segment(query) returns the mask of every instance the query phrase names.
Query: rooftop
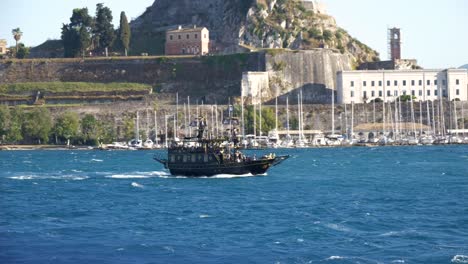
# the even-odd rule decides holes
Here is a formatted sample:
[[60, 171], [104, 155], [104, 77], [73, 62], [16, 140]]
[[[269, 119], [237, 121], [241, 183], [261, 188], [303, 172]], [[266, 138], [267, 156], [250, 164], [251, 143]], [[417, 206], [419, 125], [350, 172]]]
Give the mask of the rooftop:
[[180, 25], [178, 29], [170, 30], [168, 30], [167, 33], [179, 33], [190, 32], [194, 32], [194, 31], [198, 32], [204, 29], [206, 29], [206, 27], [197, 27], [185, 28], [181, 28]]

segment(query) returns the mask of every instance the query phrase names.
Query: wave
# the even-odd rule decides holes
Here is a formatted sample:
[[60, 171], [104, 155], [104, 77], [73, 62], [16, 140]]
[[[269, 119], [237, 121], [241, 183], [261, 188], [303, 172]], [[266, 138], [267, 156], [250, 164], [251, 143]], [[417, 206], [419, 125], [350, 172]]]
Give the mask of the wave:
[[171, 175], [167, 173], [164, 175], [159, 176], [162, 178], [175, 179], [224, 179], [243, 178], [252, 177], [267, 176], [267, 173], [259, 175], [247, 174], [240, 175], [228, 174], [220, 174], [212, 176], [196, 176], [198, 177], [188, 176]]
[[453, 257], [451, 261], [453, 263], [468, 263], [468, 256], [464, 255], [457, 255]]
[[99, 159], [91, 159], [92, 162], [103, 162], [103, 160]]
[[325, 227], [330, 228], [330, 229], [342, 232], [350, 232], [351, 230], [349, 228], [342, 225], [330, 223], [329, 224], [325, 224]]
[[205, 214], [201, 214], [203, 215], [199, 215], [199, 218], [209, 218], [212, 216]]
[[162, 171], [153, 171], [149, 172], [131, 172], [124, 174], [114, 174], [105, 176], [106, 178], [121, 179], [143, 179], [150, 178], [159, 177], [163, 178], [170, 175], [166, 172]]
[[45, 180], [49, 179], [56, 180], [73, 180], [75, 181], [88, 179], [90, 177], [86, 176], [69, 175], [65, 175], [55, 176], [56, 175], [51, 176], [33, 175], [19, 175], [21, 176], [16, 176], [8, 177], [9, 179], [20, 180]]
[[346, 259], [344, 257], [338, 256], [331, 256], [326, 259], [327, 260], [335, 260]]
[[131, 185], [136, 188], [144, 188], [144, 185], [139, 184], [135, 182], [132, 182]]
[[404, 230], [400, 231], [391, 231], [384, 233], [378, 236], [387, 237], [403, 236], [408, 235], [419, 235], [420, 233], [415, 230]]
[[115, 175], [105, 176], [106, 178], [121, 179], [137, 179], [150, 178], [150, 176], [138, 175], [130, 175], [123, 174], [119, 175]]

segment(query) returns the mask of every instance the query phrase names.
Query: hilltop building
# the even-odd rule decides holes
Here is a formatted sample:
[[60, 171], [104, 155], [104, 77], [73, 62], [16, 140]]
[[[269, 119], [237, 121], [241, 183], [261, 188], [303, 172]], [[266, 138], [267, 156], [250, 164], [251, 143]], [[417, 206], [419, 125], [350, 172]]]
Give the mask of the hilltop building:
[[7, 53], [7, 41], [4, 39], [0, 39], [0, 55], [3, 55]]
[[365, 71], [341, 71], [337, 73], [337, 104], [362, 103], [369, 102], [376, 99], [380, 99], [385, 102], [392, 102], [402, 95], [412, 95], [416, 97], [415, 101], [437, 100], [443, 97], [449, 100], [455, 100], [468, 101], [468, 69], [445, 69], [443, 70], [387, 70]]
[[326, 5], [323, 3], [319, 1], [315, 0], [302, 0], [302, 3], [304, 7], [308, 10], [315, 12], [313, 13], [322, 14], [327, 14], [326, 9]]
[[209, 48], [210, 42], [209, 37], [209, 33], [208, 29], [204, 27], [183, 28], [180, 25], [177, 29], [173, 30], [168, 30], [166, 34], [165, 55], [205, 55], [209, 53]]

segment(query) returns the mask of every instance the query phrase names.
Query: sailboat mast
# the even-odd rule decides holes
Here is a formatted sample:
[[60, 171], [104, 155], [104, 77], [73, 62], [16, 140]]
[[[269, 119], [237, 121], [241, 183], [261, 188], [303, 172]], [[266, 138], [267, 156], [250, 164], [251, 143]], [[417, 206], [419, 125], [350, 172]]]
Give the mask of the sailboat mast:
[[432, 107], [432, 124], [433, 134], [435, 137], [436, 133], [436, 129], [435, 116], [436, 118], [435, 114], [435, 110], [434, 101], [431, 101]]
[[354, 101], [352, 101], [351, 106], [351, 122], [350, 135], [351, 141], [354, 137]]
[[263, 85], [261, 86], [260, 87], [260, 95], [259, 112], [259, 135], [262, 136], [262, 89]]
[[275, 129], [277, 133], [278, 131], [278, 96], [276, 96], [275, 101]]
[[136, 118], [136, 135], [135, 137], [137, 141], [140, 140], [139, 135], [140, 137], [139, 132], [139, 113], [137, 110], [136, 115], [137, 113]]
[[166, 113], [165, 118], [165, 147], [168, 148], [168, 125], [167, 118], [168, 120], [168, 116]]
[[[427, 116], [427, 122], [426, 122], [429, 128], [430, 129], [431, 129], [432, 123], [430, 117], [430, 111], [429, 100], [426, 100], [426, 106], [427, 114], [426, 112]], [[429, 132], [428, 130], [427, 132]]]
[[348, 138], [349, 138], [348, 131], [348, 118], [347, 107], [346, 103], [344, 104], [345, 118], [344, 116], [345, 120], [345, 131], [344, 131], [347, 137]]
[[155, 131], [155, 142], [157, 146], [158, 143], [158, 132], [157, 117], [157, 113], [158, 112], [154, 111], [154, 115]]
[[187, 119], [188, 121], [188, 127], [189, 137], [192, 137], [192, 133], [191, 130], [192, 130], [190, 126], [191, 124], [191, 117], [190, 100], [190, 96], [187, 96], [187, 103], [188, 115]]
[[178, 135], [178, 107], [179, 103], [177, 102], [179, 102], [178, 91], [176, 94], [176, 104], [175, 119], [175, 125], [176, 123], [174, 135]]
[[334, 89], [332, 89], [332, 95], [331, 99], [332, 103], [332, 135], [336, 134], [335, 133], [335, 126], [334, 111], [335, 109], [334, 100], [335, 102], [334, 97]]
[[290, 130], [289, 115], [289, 107], [288, 98], [290, 97], [287, 97], [286, 100], [286, 110], [287, 124], [286, 122], [287, 128], [287, 135], [290, 136]]
[[254, 129], [253, 134], [255, 138], [256, 136], [256, 124], [257, 126], [256, 122], [257, 123], [256, 119], [257, 111], [256, 105], [257, 104], [253, 103], [254, 109], [253, 114], [254, 112], [253, 118], [254, 116]]
[[423, 126], [422, 128], [423, 120], [422, 122], [423, 117], [422, 108], [422, 102], [423, 101], [419, 100], [419, 105], [420, 119], [419, 117], [420, 123], [420, 132], [419, 136], [422, 136], [423, 130]]
[[211, 105], [211, 120], [210, 124], [211, 130], [211, 138], [213, 137], [214, 133], [214, 107], [215, 106]]
[[454, 117], [455, 125], [455, 129], [456, 133], [455, 131], [456, 136], [458, 136], [458, 127], [457, 112], [456, 101], [453, 102], [454, 106]]
[[245, 96], [241, 95], [241, 117], [242, 133], [242, 138], [244, 141], [245, 137], [245, 131], [244, 114], [244, 97]]
[[411, 93], [410, 97], [411, 109], [411, 119], [413, 131], [412, 131], [415, 138], [416, 138], [416, 131], [415, 118], [414, 111], [413, 100], [413, 96]]
[[300, 96], [300, 92], [297, 97], [298, 99], [298, 108], [297, 106], [298, 112], [298, 124], [299, 136], [299, 140], [300, 142], [302, 138], [301, 135], [301, 113]]

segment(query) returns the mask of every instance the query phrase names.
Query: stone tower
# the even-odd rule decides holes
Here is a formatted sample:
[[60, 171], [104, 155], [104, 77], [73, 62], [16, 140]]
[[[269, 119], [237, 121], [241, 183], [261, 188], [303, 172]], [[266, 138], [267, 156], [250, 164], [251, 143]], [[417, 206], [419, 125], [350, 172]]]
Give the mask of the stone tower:
[[401, 32], [400, 28], [392, 28], [388, 29], [388, 35], [389, 51], [390, 59], [393, 61], [402, 59], [401, 58]]

